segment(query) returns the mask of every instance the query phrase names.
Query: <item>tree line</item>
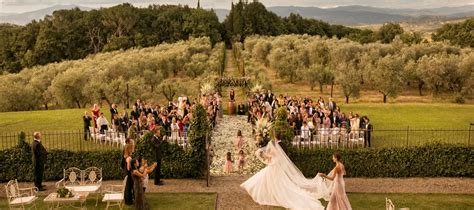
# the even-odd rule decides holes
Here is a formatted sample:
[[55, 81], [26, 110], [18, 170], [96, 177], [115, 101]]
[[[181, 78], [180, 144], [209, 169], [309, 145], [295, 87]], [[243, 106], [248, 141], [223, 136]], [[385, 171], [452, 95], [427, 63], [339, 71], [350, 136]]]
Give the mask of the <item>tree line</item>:
[[193, 37], [209, 37], [213, 45], [221, 40], [221, 26], [215, 13], [207, 10], [190, 8], [186, 6], [163, 5], [165, 6], [153, 5], [146, 8], [138, 8], [126, 3], [117, 6], [88, 11], [82, 11], [77, 8], [69, 10], [58, 10], [38, 21], [33, 21], [25, 26], [20, 26], [4, 24], [0, 26], [0, 71], [11, 72], [18, 72], [24, 68], [67, 60], [80, 59], [92, 54], [136, 47], [149, 47], [165, 42], [175, 42]]
[[[193, 38], [187, 41], [181, 41], [171, 44], [163, 44], [152, 47], [109, 52], [96, 54], [83, 59], [72, 61], [67, 61], [28, 68], [16, 74], [0, 75], [0, 111], [10, 111], [33, 110], [41, 108], [48, 109], [49, 104], [64, 108], [82, 108], [89, 104], [104, 101], [108, 104], [116, 103], [125, 105], [138, 98], [145, 100], [159, 101], [158, 95], [163, 95], [170, 100], [177, 94], [194, 87], [189, 87], [181, 90], [176, 78], [184, 76], [194, 79], [201, 79], [220, 74], [223, 68], [225, 47], [223, 43], [218, 43], [213, 46], [210, 38]], [[198, 83], [193, 89], [199, 89]], [[193, 86], [191, 82], [186, 86]]]
[[324, 85], [340, 86], [348, 104], [350, 98], [359, 96], [362, 88], [378, 91], [383, 98], [383, 102], [387, 102], [388, 97], [395, 98], [407, 87], [417, 88], [421, 96], [424, 90], [429, 90], [435, 97], [441, 93], [452, 93], [456, 102], [463, 103], [466, 97], [471, 97], [474, 84], [474, 53], [471, 48], [462, 48], [442, 42], [411, 44], [405, 44], [398, 35], [390, 44], [376, 43], [363, 44], [346, 39], [327, 38], [318, 36], [298, 35], [285, 35], [276, 37], [262, 36], [256, 36], [248, 37], [243, 44], [239, 43], [234, 44], [237, 52], [238, 60], [243, 60], [242, 64], [247, 74], [264, 84], [269, 82], [263, 70], [266, 67], [275, 70], [278, 77], [292, 83], [299, 81], [304, 81], [312, 87], [319, 86], [321, 93]]
[[403, 42], [419, 43], [422, 39], [420, 34], [404, 32], [398, 24], [386, 24], [380, 30], [376, 31], [351, 28], [340, 25], [332, 25], [319, 20], [304, 18], [297, 14], [291, 14], [287, 17], [280, 17], [268, 10], [261, 3], [240, 1], [233, 5], [230, 12], [223, 23], [219, 23], [216, 13], [212, 10], [207, 10], [185, 6], [165, 5], [152, 5], [146, 8], [137, 8], [127, 3], [108, 8], [102, 8], [97, 10], [83, 11], [77, 8], [69, 10], [58, 10], [38, 21], [33, 21], [25, 26], [21, 26], [5, 24], [0, 24], [0, 72], [18, 72], [25, 68], [66, 60], [82, 59], [92, 54], [136, 47], [149, 47], [165, 42], [170, 43], [194, 37], [209, 37], [212, 44], [224, 40], [229, 47], [235, 41], [243, 42], [246, 37], [253, 35], [264, 35], [273, 36], [287, 34], [303, 34], [342, 38], [344, 37], [363, 43], [379, 42], [388, 43], [397, 35], [401, 35]]

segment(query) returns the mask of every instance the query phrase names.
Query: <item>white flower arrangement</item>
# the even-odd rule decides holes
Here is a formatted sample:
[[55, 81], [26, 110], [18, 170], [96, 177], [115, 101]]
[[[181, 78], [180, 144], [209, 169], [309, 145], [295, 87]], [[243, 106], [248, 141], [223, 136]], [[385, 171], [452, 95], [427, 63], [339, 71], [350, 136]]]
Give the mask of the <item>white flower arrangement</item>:
[[256, 126], [256, 133], [258, 134], [262, 134], [263, 137], [265, 137], [269, 136], [269, 134], [271, 127], [272, 124], [271, 123], [267, 118], [262, 118], [258, 120], [257, 119]]
[[208, 82], [204, 83], [201, 87], [200, 92], [201, 90], [201, 94], [207, 95], [211, 95], [214, 94], [215, 90], [214, 85], [212, 83]]
[[251, 92], [255, 93], [259, 93], [263, 90], [263, 86], [260, 84], [256, 84], [253, 88], [252, 86]]

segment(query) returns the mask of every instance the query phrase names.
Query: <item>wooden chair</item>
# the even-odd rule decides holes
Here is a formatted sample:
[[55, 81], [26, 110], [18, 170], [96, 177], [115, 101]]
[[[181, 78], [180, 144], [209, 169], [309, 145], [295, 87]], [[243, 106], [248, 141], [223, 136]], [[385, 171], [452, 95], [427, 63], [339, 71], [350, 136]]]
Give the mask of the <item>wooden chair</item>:
[[9, 209], [25, 209], [25, 207], [30, 207], [27, 209], [30, 209], [34, 207], [36, 210], [36, 203], [35, 201], [39, 198], [35, 195], [38, 191], [39, 190], [35, 187], [25, 188], [19, 188], [17, 180], [10, 180], [5, 187], [6, 188], [6, 192], [7, 200], [9, 207]]
[[107, 209], [112, 206], [118, 206], [121, 210], [123, 207], [124, 193], [126, 184], [127, 176], [126, 176], [123, 181], [123, 185], [111, 185], [105, 186], [104, 190], [102, 191], [104, 194], [102, 201], [103, 202], [107, 202], [106, 209]]

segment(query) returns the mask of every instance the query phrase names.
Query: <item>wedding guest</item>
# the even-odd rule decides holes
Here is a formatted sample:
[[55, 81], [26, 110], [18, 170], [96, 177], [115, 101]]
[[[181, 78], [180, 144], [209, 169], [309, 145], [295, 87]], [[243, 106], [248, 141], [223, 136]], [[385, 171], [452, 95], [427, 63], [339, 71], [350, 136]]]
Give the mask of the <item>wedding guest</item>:
[[301, 138], [305, 140], [309, 140], [310, 138], [310, 129], [306, 121], [305, 122], [304, 120], [303, 125], [301, 128]]
[[233, 89], [232, 88], [229, 94], [230, 100], [232, 102], [236, 101], [235, 100], [235, 93]]
[[89, 115], [87, 111], [86, 110], [83, 117], [84, 127], [84, 140], [86, 141], [90, 138], [91, 134], [90, 132], [91, 122], [92, 118]]
[[130, 113], [132, 120], [134, 119], [138, 120], [138, 119], [140, 115], [140, 113], [135, 105], [133, 105], [132, 110]]
[[245, 160], [245, 155], [243, 150], [240, 150], [239, 153], [238, 167], [239, 173], [242, 173], [245, 165], [246, 159]]
[[97, 118], [99, 117], [100, 113], [100, 109], [98, 105], [96, 104], [94, 104], [92, 109], [91, 111], [93, 119], [94, 125], [95, 130], [97, 130], [98, 127], [97, 122]]
[[134, 119], [131, 125], [128, 129], [127, 133], [127, 137], [131, 139], [137, 139], [139, 137], [137, 127], [137, 121], [135, 120]]
[[112, 104], [110, 109], [111, 117], [111, 121], [113, 124], [114, 116], [115, 116], [119, 114], [117, 107], [117, 106], [116, 104]]
[[328, 109], [332, 112], [334, 112], [336, 109], [336, 104], [330, 96], [328, 104]]
[[226, 162], [224, 168], [224, 172], [227, 176], [228, 175], [234, 170], [232, 170], [233, 166], [232, 167], [233, 162], [231, 152], [227, 152], [226, 157]]
[[339, 153], [334, 153], [332, 157], [332, 161], [336, 164], [335, 168], [331, 171], [329, 175], [326, 175], [322, 173], [318, 173], [318, 175], [329, 180], [334, 181], [334, 185], [333, 188], [328, 205], [326, 209], [329, 210], [337, 210], [342, 209], [351, 210], [352, 208], [345, 191], [345, 183], [343, 178], [346, 174], [345, 168], [341, 161], [341, 157]]
[[[133, 181], [132, 172], [135, 167], [132, 163], [133, 144], [129, 143], [125, 145], [123, 157], [125, 166], [123, 166], [125, 173], [127, 177], [125, 185], [124, 194], [124, 201], [126, 205], [133, 205], [134, 195], [133, 187], [134, 185]], [[131, 142], [131, 138], [126, 141]]]
[[149, 130], [151, 131], [154, 130], [155, 124], [155, 120], [152, 113], [148, 113], [147, 121], [148, 129]]
[[240, 130], [238, 130], [236, 139], [234, 140], [234, 144], [237, 150], [241, 150], [243, 146], [243, 142], [242, 131]]
[[105, 130], [108, 130], [109, 123], [105, 117], [103, 113], [100, 113], [99, 119], [98, 117], [97, 120], [97, 125], [98, 125], [100, 129], [100, 133], [103, 134], [104, 134]]
[[148, 166], [148, 161], [145, 159], [141, 157], [138, 157], [136, 161], [138, 161], [135, 163], [139, 166], [138, 168], [138, 172], [140, 172], [143, 176], [141, 177], [141, 181], [142, 185], [141, 186], [143, 190], [143, 192], [145, 192], [148, 185], [149, 179], [149, 174], [154, 171], [155, 167], [156, 169], [157, 164], [156, 162], [151, 165], [153, 166]]
[[42, 183], [44, 172], [44, 165], [46, 161], [47, 151], [43, 145], [42, 146], [41, 140], [42, 136], [40, 132], [34, 132], [33, 137], [34, 135], [34, 139], [32, 145], [33, 154], [34, 172], [34, 183], [35, 187], [37, 187], [39, 191], [44, 191], [45, 189], [45, 185], [42, 185]]
[[153, 143], [155, 151], [155, 156], [157, 165], [156, 168], [154, 176], [154, 184], [157, 185], [163, 185], [163, 183], [161, 180], [161, 161], [162, 157], [161, 148], [162, 138], [163, 138], [161, 134], [160, 129], [159, 127], [156, 127], [153, 132], [154, 132], [154, 136], [150, 139]]
[[373, 129], [373, 127], [371, 123], [370, 124], [370, 119], [368, 117], [364, 117], [365, 125], [364, 146], [365, 147], [371, 147], [371, 133]]
[[171, 130], [171, 140], [174, 141], [178, 141], [179, 139], [179, 125], [177, 123], [176, 118], [172, 118], [172, 121], [170, 126]]

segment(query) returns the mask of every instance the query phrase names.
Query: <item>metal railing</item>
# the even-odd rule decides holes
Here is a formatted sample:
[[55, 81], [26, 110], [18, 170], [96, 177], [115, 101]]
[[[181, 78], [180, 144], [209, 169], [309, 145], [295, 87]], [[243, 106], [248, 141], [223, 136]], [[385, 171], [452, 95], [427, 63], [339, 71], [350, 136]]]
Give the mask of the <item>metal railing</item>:
[[[61, 131], [46, 131], [40, 132], [42, 136], [41, 142], [48, 150], [57, 149], [75, 151], [96, 151], [101, 150], [105, 151], [110, 150], [118, 150], [122, 149], [125, 142], [126, 134], [121, 132], [108, 131], [103, 133], [95, 132], [85, 133], [84, 130], [65, 130]], [[18, 145], [20, 137], [20, 132], [2, 132], [0, 135], [0, 150], [8, 149]], [[167, 131], [164, 140], [170, 143], [179, 145], [184, 147], [188, 147], [187, 132], [180, 132], [172, 134], [172, 131]], [[26, 143], [32, 144], [33, 139], [33, 131], [25, 132]], [[142, 136], [150, 131], [142, 131], [138, 134]]]
[[407, 147], [438, 143], [443, 144], [457, 144], [473, 146], [474, 130], [472, 129], [416, 129], [408, 127], [404, 129], [375, 129], [369, 132], [365, 129], [351, 130], [353, 131], [338, 128], [334, 129], [318, 129], [307, 131], [303, 133], [300, 130], [295, 132], [295, 137], [292, 143], [295, 147], [307, 148], [320, 147], [353, 148], [362, 147], [368, 147], [368, 143], [367, 139], [370, 138], [371, 147], [399, 147], [403, 146]]

